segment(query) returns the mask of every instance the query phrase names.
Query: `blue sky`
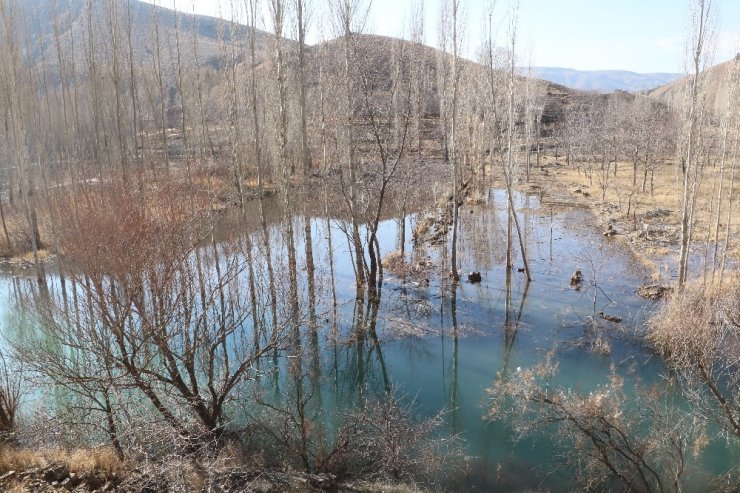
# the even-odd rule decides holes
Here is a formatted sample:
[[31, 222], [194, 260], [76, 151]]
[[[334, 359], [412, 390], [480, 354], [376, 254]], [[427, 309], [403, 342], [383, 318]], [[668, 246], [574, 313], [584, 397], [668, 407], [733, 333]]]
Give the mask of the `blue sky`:
[[[520, 0], [518, 32], [520, 65], [567, 67], [583, 70], [620, 69], [641, 72], [683, 72], [690, 0]], [[409, 31], [406, 27], [414, 1], [423, 1], [426, 20], [426, 44], [436, 45], [439, 13], [442, 0], [372, 0], [367, 30], [377, 34], [400, 36]], [[727, 60], [740, 50], [740, 0], [713, 0], [716, 28], [714, 61], [718, 63]], [[490, 0], [461, 0], [465, 6], [464, 53], [471, 57], [481, 44]], [[183, 11], [215, 16], [231, 11], [231, 3], [242, 6], [245, 0], [146, 0], [168, 7], [175, 5]], [[318, 25], [328, 0], [306, 0], [312, 5], [313, 15], [309, 41], [318, 42], [322, 37], [331, 37], [330, 27]], [[506, 35], [507, 25], [505, 18], [510, 10], [511, 0], [497, 0], [497, 27], [502, 36]]]

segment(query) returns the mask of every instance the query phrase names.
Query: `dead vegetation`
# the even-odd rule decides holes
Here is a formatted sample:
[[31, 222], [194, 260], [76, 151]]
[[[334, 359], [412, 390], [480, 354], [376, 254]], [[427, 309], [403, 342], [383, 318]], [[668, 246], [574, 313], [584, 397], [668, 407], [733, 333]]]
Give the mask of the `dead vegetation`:
[[[38, 282], [19, 295], [38, 329], [24, 332], [14, 348], [16, 359], [33, 369], [39, 386], [67, 391], [55, 416], [71, 436], [108, 444], [127, 475], [119, 486], [134, 491], [336, 489], [339, 480], [434, 481], [455, 453], [433, 435], [443, 424], [440, 416], [417, 422], [413, 410], [390, 393], [378, 402], [358, 401], [332, 431], [310, 407], [313, 389], [296, 373], [278, 400], [254, 402], [245, 385], [273, 375], [262, 364], [300, 359], [302, 319], [307, 318], [316, 337], [316, 296], [310, 220], [305, 222], [307, 304], [303, 304], [296, 250], [295, 216], [310, 216], [306, 199], [321, 180], [328, 226], [338, 216], [353, 263], [358, 298], [371, 300], [357, 312], [357, 327], [346, 344], [370, 341], [376, 354], [382, 352], [376, 330], [383, 270], [428, 288], [431, 260], [397, 253], [382, 259], [378, 231], [381, 218], [399, 215], [404, 228], [409, 204], [433, 175], [448, 183], [431, 214], [421, 217], [413, 233], [415, 242], [450, 248], [451, 277], [458, 281], [457, 240], [459, 205], [481, 203], [492, 177], [506, 184], [508, 204], [507, 268], [513, 268], [513, 221], [528, 281], [530, 274], [511, 187], [519, 179], [526, 188], [558, 194], [561, 204], [588, 203], [598, 212], [605, 236], [626, 240], [646, 254], [669, 254], [681, 245], [683, 274], [689, 242], [705, 247], [705, 269], [718, 267], [718, 238], [733, 246], [740, 224], [722, 190], [736, 191], [726, 151], [734, 101], [728, 97], [728, 116], [720, 125], [695, 118], [696, 89], [687, 116], [635, 95], [581, 96], [516, 75], [516, 29], [503, 51], [490, 36], [477, 64], [458, 57], [459, 1], [445, 2], [451, 16], [440, 27], [441, 51], [423, 46], [423, 15], [412, 21], [413, 42], [357, 33], [365, 23], [362, 2], [336, 1], [328, 11], [339, 38], [315, 47], [304, 46], [303, 2], [271, 1], [272, 36], [257, 30], [258, 1], [244, 1], [250, 28], [223, 21], [205, 41], [174, 13], [153, 6], [141, 32], [129, 2], [88, 2], [84, 8], [37, 17], [15, 0], [0, 3], [3, 76], [0, 87], [5, 119], [0, 146], [1, 255], [36, 265]], [[632, 413], [619, 375], [588, 397], [549, 385], [555, 366], [548, 363], [500, 380], [491, 395], [516, 401], [508, 416], [525, 431], [522, 409], [535, 411], [535, 424], [563, 423], [563, 436], [577, 445], [578, 456], [571, 458], [585, 489], [615, 485], [638, 491], [680, 489], [685, 441], [664, 410], [647, 405], [644, 414]], [[725, 396], [711, 357], [738, 353], [734, 311], [711, 304], [689, 314], [666, 312], [666, 317], [713, 327], [687, 338], [654, 330], [655, 344], [691, 385], [687, 387], [737, 434], [737, 396]], [[73, 465], [76, 451], [30, 454], [17, 431], [18, 388], [7, 378], [0, 398], [0, 430], [17, 448], [8, 448], [8, 463], [33, 473], [18, 473], [19, 489], [30, 481], [63, 482], [94, 470], [107, 490], [117, 474], [97, 463], [93, 451], [90, 465]], [[598, 283], [575, 274], [570, 285], [594, 296], [583, 344], [604, 355], [612, 351], [606, 332], [620, 317], [597, 311]], [[262, 234], [256, 247], [249, 236], [216, 244], [214, 233], [220, 213], [228, 208], [257, 218]], [[282, 249], [273, 252], [264, 195], [279, 193]], [[388, 319], [390, 337], [422, 337], [435, 332], [406, 320]], [[543, 139], [566, 153], [567, 167], [541, 157]], [[60, 289], [48, 280], [40, 262], [56, 256]], [[34, 21], [51, 22], [46, 34], [27, 31]], [[730, 350], [717, 347], [715, 327], [722, 327], [723, 344], [732, 339]], [[707, 301], [686, 293], [679, 298], [691, 307]], [[475, 331], [453, 321], [454, 337]], [[74, 55], [75, 38], [84, 43], [85, 58]], [[198, 40], [204, 41], [206, 64], [198, 61]], [[388, 197], [398, 195], [399, 209], [390, 211]], [[140, 49], [142, 31], [150, 34], [146, 50]], [[481, 272], [472, 271], [468, 281], [481, 283]], [[278, 472], [278, 468], [301, 469], [298, 475]], [[430, 305], [418, 302], [416, 310], [431, 313]], [[296, 29], [298, 44], [283, 36]], [[261, 199], [251, 211], [245, 205], [252, 198]]]
[[651, 319], [649, 339], [657, 350], [682, 379], [684, 395], [689, 399], [701, 419], [719, 426], [723, 435], [735, 441], [740, 439], [740, 346], [740, 281], [735, 275], [728, 283], [721, 286], [707, 286], [697, 281], [688, 285], [681, 292], [675, 293]]
[[[436, 434], [444, 422], [444, 412], [423, 421], [415, 419], [415, 400], [400, 397], [397, 391], [385, 398], [365, 401], [362, 405], [341, 413], [338, 428], [331, 430], [325, 427], [325, 417], [310, 406], [313, 396], [309, 389], [306, 393], [296, 392], [282, 406], [265, 401], [250, 410], [250, 426], [231, 433], [228, 443], [202, 451], [189, 450], [186, 443], [159, 426], [149, 426], [148, 443], [141, 440], [121, 458], [113, 447], [63, 448], [51, 446], [54, 439], [30, 435], [16, 445], [5, 445], [0, 448], [0, 491], [35, 492], [51, 491], [144, 493], [207, 492], [216, 489], [225, 493], [249, 491], [271, 493], [288, 492], [350, 491], [363, 492], [387, 491], [410, 492], [432, 488], [441, 481], [440, 470], [452, 475], [462, 464], [459, 440], [455, 437], [442, 439]], [[30, 428], [19, 430], [22, 437], [32, 432]]]
[[5, 446], [0, 451], [0, 487], [3, 491], [34, 492], [63, 490], [85, 492], [96, 490], [103, 491], [112, 491], [127, 475], [130, 467], [123, 464], [112, 449], [104, 448], [69, 450], [34, 450]]
[[662, 300], [666, 298], [673, 293], [673, 288], [665, 285], [652, 284], [650, 285], [644, 285], [637, 289], [637, 294], [647, 299], [655, 301]]
[[690, 439], [689, 429], [677, 425], [673, 413], [660, 404], [658, 391], [648, 394], [640, 389], [635, 389], [635, 395], [628, 398], [624, 380], [613, 367], [610, 380], [587, 393], [560, 386], [556, 383], [557, 365], [552, 361], [553, 353], [549, 353], [545, 361], [531, 369], [520, 369], [509, 375], [499, 375], [494, 385], [488, 390], [491, 400], [488, 416], [491, 420], [506, 419], [511, 421], [518, 437], [528, 436], [537, 431], [547, 430], [554, 443], [559, 464], [574, 474], [576, 481], [586, 489], [601, 490], [610, 489], [645, 492], [682, 492], [685, 479], [684, 458]]
[[383, 269], [387, 272], [403, 280], [420, 281], [424, 281], [428, 282], [430, 275], [436, 267], [429, 257], [425, 255], [413, 255], [409, 260], [403, 252], [394, 252], [387, 255], [383, 260]]
[[[452, 194], [449, 189], [442, 193], [437, 202], [432, 208], [432, 210], [423, 215], [417, 223], [413, 233], [413, 237], [415, 244], [423, 244], [427, 242], [434, 246], [445, 245], [450, 234], [450, 230], [453, 226], [455, 211], [463, 204], [470, 199], [473, 205], [480, 202], [482, 195], [478, 192], [472, 190], [469, 183], [463, 183], [460, 188], [457, 195]], [[459, 199], [456, 207], [454, 202], [456, 195]], [[472, 200], [470, 198], [473, 193]]]

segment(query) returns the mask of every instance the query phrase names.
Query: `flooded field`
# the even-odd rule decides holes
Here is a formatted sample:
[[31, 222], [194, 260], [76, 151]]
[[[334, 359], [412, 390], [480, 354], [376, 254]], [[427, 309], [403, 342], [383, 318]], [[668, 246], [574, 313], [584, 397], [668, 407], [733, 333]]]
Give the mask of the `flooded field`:
[[[651, 278], [618, 240], [602, 236], [589, 212], [579, 208], [551, 210], [535, 196], [517, 194], [516, 199], [534, 281], [527, 283], [518, 263], [508, 274], [506, 267], [506, 192], [490, 190], [481, 204], [461, 207], [460, 272], [481, 272], [481, 282], [452, 285], [446, 274], [448, 261], [441, 246], [414, 245], [411, 234], [419, 215], [406, 216], [406, 238], [399, 238], [399, 220], [389, 219], [380, 224], [378, 241], [384, 258], [398, 251], [404, 241], [405, 269], [386, 269], [379, 302], [358, 295], [346, 226], [339, 218], [295, 216], [299, 312], [290, 314], [287, 305], [290, 275], [283, 226], [267, 225], [271, 258], [265, 257], [265, 232], [233, 218], [219, 227], [226, 238], [219, 242], [217, 233], [200, 253], [206, 265], [228, 269], [233, 257], [249, 256], [257, 268], [239, 273], [238, 284], [254, 295], [255, 310], [241, 322], [250, 326], [256, 347], [268, 336], [254, 327], [291, 326], [290, 346], [270, 352], [257, 361], [249, 391], [277, 407], [300, 392], [313, 421], [332, 433], [334, 417], [374, 396], [395, 392], [414, 402], [420, 420], [445, 410], [444, 436], [460, 438], [465, 459], [456, 471], [440, 471], [446, 488], [486, 491], [546, 488], [555, 491], [569, 489], [571, 472], [559, 469], [556, 450], [551, 447], [549, 431], [518, 441], [509, 424], [485, 420], [489, 404], [486, 390], [502, 375], [535, 366], [554, 350], [559, 369], [556, 383], [586, 393], [607, 382], [612, 367], [630, 383], [639, 382], [644, 386], [667, 385], [670, 377], [659, 358], [643, 347], [639, 337], [652, 304], [636, 295], [636, 289]], [[7, 271], [2, 280], [2, 327], [11, 345], [18, 334], [34, 330], [36, 321], [22, 305], [23, 297], [39, 295], [35, 279], [17, 270]], [[723, 472], [740, 460], [740, 453], [716, 442], [691, 464], [692, 471]], [[51, 298], [63, 296], [71, 317], [81, 311], [72, 286], [62, 293], [60, 280], [52, 275], [47, 287]], [[269, 307], [268, 268], [273, 270], [277, 294], [274, 322]], [[245, 420], [260, 412], [252, 405], [234, 401]], [[55, 398], [28, 396], [28, 408]], [[577, 269], [584, 275], [580, 286], [573, 286], [569, 280]], [[677, 397], [674, 406], [684, 405]]]

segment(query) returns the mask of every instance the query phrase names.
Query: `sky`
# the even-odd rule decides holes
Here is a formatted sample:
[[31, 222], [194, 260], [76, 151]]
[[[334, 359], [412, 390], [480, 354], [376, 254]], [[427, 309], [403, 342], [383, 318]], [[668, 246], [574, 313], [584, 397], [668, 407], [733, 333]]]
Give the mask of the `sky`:
[[[689, 31], [689, 0], [519, 0], [517, 31], [519, 65], [574, 68], [580, 70], [627, 70], [646, 73], [657, 72], [685, 72], [686, 37]], [[425, 13], [425, 44], [436, 46], [438, 21], [443, 0], [371, 0], [366, 32], [392, 36], [408, 36], [408, 24], [413, 2], [422, 2]], [[740, 0], [712, 0], [714, 12], [714, 63], [724, 62], [740, 52]], [[464, 36], [462, 54], [472, 58], [484, 41], [491, 0], [461, 0], [463, 5]], [[220, 17], [230, 17], [231, 3], [242, 5], [244, 0], [146, 0], [167, 7], [174, 7], [185, 12]], [[322, 26], [323, 11], [330, 0], [306, 0], [312, 11], [308, 41], [313, 43], [332, 37], [330, 25]], [[497, 0], [494, 15], [494, 28], [503, 44], [509, 29], [508, 20], [513, 0]], [[263, 21], [263, 28], [269, 30], [269, 24]]]

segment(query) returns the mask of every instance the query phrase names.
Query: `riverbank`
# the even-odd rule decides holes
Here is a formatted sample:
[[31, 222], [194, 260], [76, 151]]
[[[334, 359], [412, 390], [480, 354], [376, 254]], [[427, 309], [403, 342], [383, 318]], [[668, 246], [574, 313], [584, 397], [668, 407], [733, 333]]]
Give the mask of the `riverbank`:
[[165, 493], [185, 491], [194, 492], [218, 491], [223, 492], [285, 493], [289, 492], [314, 493], [328, 491], [354, 493], [412, 493], [424, 491], [416, 486], [398, 483], [367, 481], [340, 482], [331, 474], [309, 474], [288, 469], [272, 469], [256, 466], [229, 464], [209, 464], [183, 461], [178, 464], [168, 464], [150, 465], [121, 461], [111, 449], [105, 448], [64, 451], [33, 451], [6, 447], [0, 453], [0, 491], [11, 493], [39, 493], [71, 491], [77, 493], [136, 493], [144, 491], [151, 493]]
[[[583, 165], [567, 165], [562, 157], [544, 156], [539, 167], [533, 167], [529, 182], [519, 181], [520, 189], [543, 194], [543, 206], [557, 210], [564, 207], [586, 207], [592, 211], [604, 235], [624, 244], [649, 271], [655, 282], [668, 283], [673, 281], [680, 247], [681, 221], [681, 191], [675, 163], [657, 163], [643, 184], [644, 177], [640, 171], [634, 184], [632, 163], [618, 163], [616, 169], [612, 166], [607, 179], [601, 175], [600, 170]], [[733, 208], [732, 215], [728, 216], [726, 200], [720, 213], [719, 230], [716, 222], [717, 206], [715, 197], [719, 192], [719, 180], [713, 178], [713, 170], [707, 170], [697, 193], [692, 234], [693, 266], [703, 268], [704, 257], [708, 257], [706, 269], [710, 270], [715, 253], [718, 267], [722, 260], [728, 217], [730, 218], [730, 237], [727, 250], [727, 263], [733, 263], [739, 253], [737, 242], [733, 241], [740, 233], [740, 214]], [[723, 185], [725, 197], [729, 194], [730, 176], [726, 174]]]

